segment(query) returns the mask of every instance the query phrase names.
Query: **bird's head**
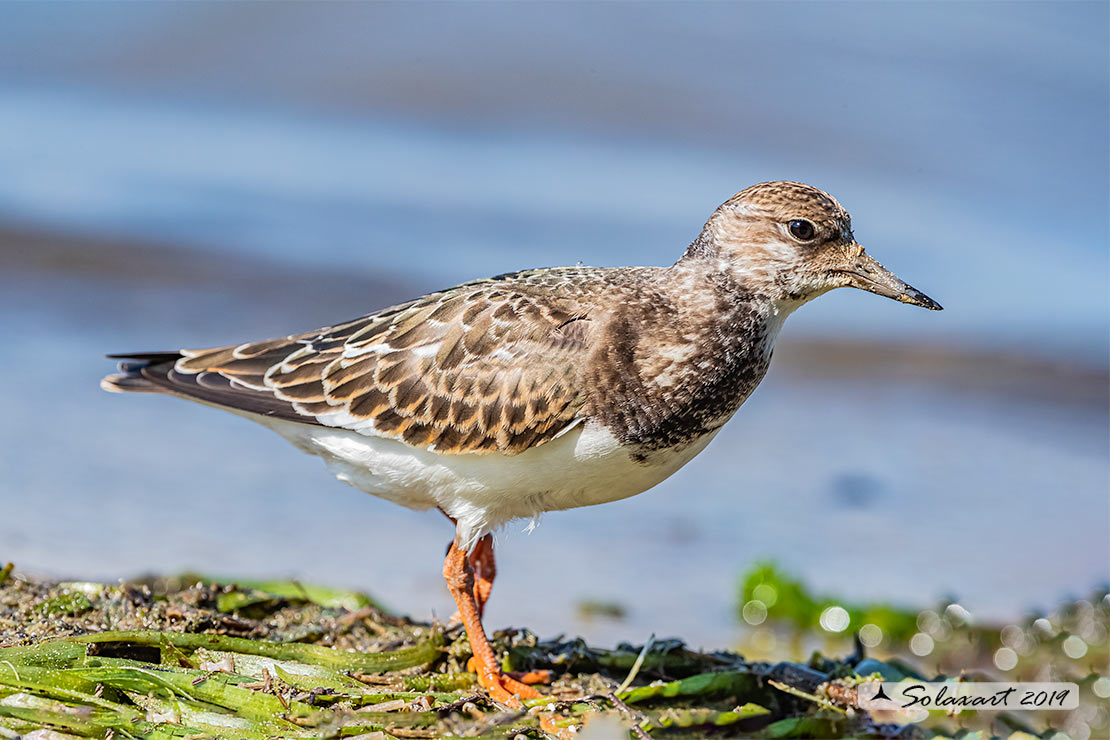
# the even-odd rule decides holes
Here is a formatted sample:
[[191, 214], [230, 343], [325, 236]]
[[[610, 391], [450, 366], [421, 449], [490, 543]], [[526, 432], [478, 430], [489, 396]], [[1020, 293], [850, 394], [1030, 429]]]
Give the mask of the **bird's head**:
[[838, 287], [854, 287], [896, 300], [940, 311], [940, 305], [896, 276], [864, 251], [854, 238], [850, 216], [834, 198], [821, 190], [802, 183], [778, 181], [758, 184], [741, 191], [719, 207], [708, 220], [701, 234], [688, 250], [684, 259], [712, 259], [742, 285], [776, 300], [800, 304]]

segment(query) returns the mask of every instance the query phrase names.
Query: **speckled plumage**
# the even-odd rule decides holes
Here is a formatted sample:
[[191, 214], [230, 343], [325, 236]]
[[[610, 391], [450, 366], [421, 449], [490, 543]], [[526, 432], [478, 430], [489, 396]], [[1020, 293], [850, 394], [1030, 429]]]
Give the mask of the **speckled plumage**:
[[304, 451], [320, 457], [338, 478], [366, 492], [415, 509], [438, 508], [456, 523], [443, 572], [468, 634], [478, 681], [496, 700], [517, 705], [541, 694], [503, 672], [480, 620], [495, 574], [491, 531], [513, 519], [622, 499], [654, 487], [699, 454], [766, 374], [775, 340], [786, 317], [800, 305], [834, 288], [850, 286], [935, 310], [941, 307], [882, 267], [855, 242], [848, 214], [830, 195], [801, 183], [771, 182], [750, 187], [720, 206], [679, 260], [669, 267], [553, 268], [507, 274], [454, 287], [332, 327], [288, 337], [221, 348], [121, 356], [121, 372], [101, 381], [106, 390], [169, 393], [230, 410], [267, 426]]
[[450, 454], [517, 453], [546, 442], [582, 419], [597, 418], [629, 447], [657, 449], [683, 444], [720, 425], [761, 380], [771, 356], [764, 316], [752, 295], [720, 276], [707, 276], [711, 290], [704, 297], [675, 290], [675, 268], [598, 268], [572, 267], [525, 271], [461, 285], [330, 328], [278, 339], [156, 357], [134, 372], [157, 387], [203, 401], [293, 421], [339, 427], [402, 440], [410, 445]]
[[[229, 409], [268, 424], [306, 450], [324, 457], [340, 477], [367, 491], [419, 508], [437, 506], [465, 523], [468, 542], [510, 518], [619, 498], [651, 487], [691, 458], [742, 404], [766, 373], [775, 339], [787, 314], [827, 290], [849, 285], [932, 308], [940, 308], [873, 261], [854, 240], [849, 215], [830, 195], [804, 184], [777, 182], [748, 187], [718, 208], [679, 261], [668, 267], [567, 267], [522, 271], [460, 285], [335, 326], [283, 338], [210, 349], [123, 356], [122, 374], [104, 379], [106, 389], [166, 392]], [[602, 470], [621, 471], [628, 483], [583, 479]], [[802, 220], [812, 228], [812, 239], [791, 236]], [[543, 469], [546, 477], [528, 483], [527, 471]], [[540, 465], [537, 455], [550, 444], [552, 451]], [[304, 428], [348, 430], [347, 436]], [[560, 446], [554, 442], [573, 432], [576, 437]], [[489, 456], [490, 464], [465, 462]], [[591, 469], [585, 459], [607, 467]]]

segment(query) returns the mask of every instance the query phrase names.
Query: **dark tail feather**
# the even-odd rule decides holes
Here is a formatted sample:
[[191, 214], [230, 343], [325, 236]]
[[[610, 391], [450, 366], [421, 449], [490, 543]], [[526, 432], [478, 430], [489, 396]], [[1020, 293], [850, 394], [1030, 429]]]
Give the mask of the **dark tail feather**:
[[119, 373], [110, 375], [102, 379], [100, 384], [103, 389], [112, 392], [166, 393], [236, 411], [306, 423], [317, 423], [315, 417], [298, 411], [294, 403], [277, 398], [271, 391], [258, 389], [239, 383], [217, 371], [200, 368], [196, 371], [177, 372], [174, 365], [184, 356], [180, 351], [113, 355], [109, 358], [120, 360]]
[[100, 383], [101, 388], [110, 392], [164, 392], [165, 390], [144, 376], [144, 370], [161, 365], [171, 365], [181, 358], [180, 352], [156, 352], [151, 353], [117, 354], [107, 355], [108, 359], [120, 359], [119, 367], [120, 373], [109, 375], [103, 378]]

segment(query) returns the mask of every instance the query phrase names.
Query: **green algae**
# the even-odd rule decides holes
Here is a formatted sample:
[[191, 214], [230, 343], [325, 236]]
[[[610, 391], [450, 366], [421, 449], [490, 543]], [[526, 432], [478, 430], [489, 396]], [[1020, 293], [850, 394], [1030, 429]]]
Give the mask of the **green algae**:
[[[632, 737], [883, 738], [972, 737], [939, 727], [883, 725], [843, 700], [862, 675], [903, 676], [909, 667], [856, 652], [840, 659], [814, 655], [805, 663], [749, 661], [734, 652], [698, 652], [673, 639], [599, 650], [580, 640], [541, 641], [526, 631], [494, 634], [494, 646], [511, 670], [550, 669], [557, 681], [522, 711], [492, 703], [464, 667], [470, 651], [463, 633], [388, 615], [370, 598], [286, 583], [282, 593], [267, 592], [259, 584], [217, 583], [193, 577], [108, 586], [97, 584], [50, 584], [14, 577], [0, 587], [0, 737], [18, 737], [39, 729], [69, 737], [188, 738], [324, 738], [366, 735], [373, 738], [488, 737], [551, 737], [600, 718], [612, 718]], [[1006, 719], [984, 735], [1029, 740], [1029, 727]], [[86, 598], [80, 609], [53, 608], [60, 596]], [[618, 691], [639, 659], [637, 671], [626, 689]]]

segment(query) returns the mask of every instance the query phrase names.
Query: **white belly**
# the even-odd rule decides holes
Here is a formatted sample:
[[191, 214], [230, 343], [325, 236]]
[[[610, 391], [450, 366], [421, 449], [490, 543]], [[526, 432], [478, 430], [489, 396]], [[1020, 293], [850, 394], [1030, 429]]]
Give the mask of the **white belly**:
[[492, 453], [481, 455], [451, 455], [416, 449], [396, 440], [365, 435], [348, 430], [253, 417], [307, 452], [322, 457], [337, 478], [360, 490], [417, 510], [438, 507], [458, 521], [457, 539], [468, 550], [480, 537], [514, 518], [532, 518], [543, 512], [604, 503], [641, 493], [670, 476], [703, 449], [716, 432], [709, 433], [683, 449], [653, 452], [642, 462], [633, 460], [606, 428], [588, 421], [547, 443], [514, 456]]

